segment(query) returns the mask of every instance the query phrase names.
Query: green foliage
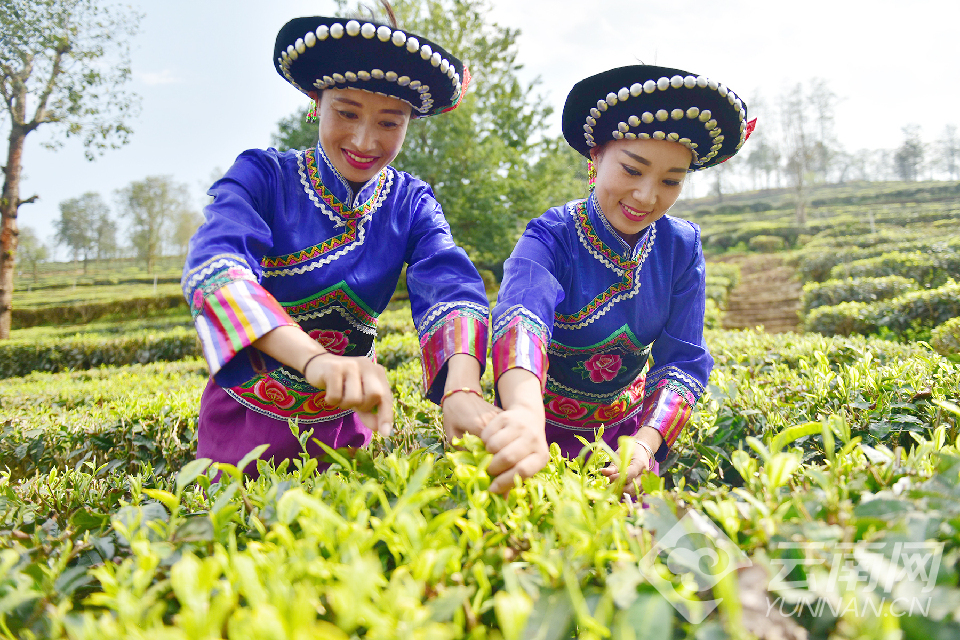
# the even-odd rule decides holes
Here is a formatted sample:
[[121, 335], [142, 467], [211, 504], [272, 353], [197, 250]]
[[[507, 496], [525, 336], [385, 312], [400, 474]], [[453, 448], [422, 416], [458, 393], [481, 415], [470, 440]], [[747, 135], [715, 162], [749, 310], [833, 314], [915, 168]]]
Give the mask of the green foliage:
[[839, 265], [830, 270], [830, 278], [837, 279], [848, 277], [884, 277], [894, 275], [902, 276], [916, 281], [923, 286], [935, 288], [943, 285], [950, 279], [960, 278], [960, 251], [941, 254], [933, 254], [918, 252], [906, 252], [896, 251]]
[[947, 356], [960, 356], [960, 317], [954, 317], [935, 328], [932, 332], [930, 343], [935, 350], [942, 355]]
[[[124, 83], [130, 79], [128, 39], [136, 35], [141, 16], [127, 7], [103, 6], [93, 0], [8, 0], [0, 5], [0, 30], [4, 35], [0, 42], [0, 88], [5, 99], [1, 101], [14, 125], [34, 128], [47, 124], [58, 125], [66, 137], [81, 135], [89, 160], [98, 151], [117, 147], [125, 143], [131, 130], [127, 119], [137, 115], [138, 98], [122, 90]], [[53, 136], [47, 146], [56, 147], [63, 143]], [[36, 116], [33, 122], [24, 118]]]
[[[261, 461], [258, 481], [242, 481], [234, 466], [184, 461], [175, 474], [146, 460], [123, 473], [90, 459], [77, 466], [0, 479], [0, 590], [0, 624], [13, 637], [87, 638], [156, 637], [395, 637], [398, 629], [415, 638], [633, 638], [654, 615], [662, 638], [701, 638], [705, 628], [728, 637], [760, 636], [774, 626], [785, 633], [879, 637], [877, 629], [922, 624], [950, 636], [957, 630], [946, 613], [957, 596], [959, 452], [959, 368], [918, 347], [867, 340], [738, 332], [709, 334], [719, 367], [688, 434], [682, 437], [665, 487], [658, 478], [644, 477], [646, 510], [620, 496], [599, 471], [611, 458], [601, 446], [588, 461], [552, 458], [544, 470], [503, 498], [486, 493], [488, 454], [476, 437], [441, 455], [435, 443], [423, 448], [328, 452], [334, 467], [323, 473], [307, 458], [277, 469]], [[837, 548], [850, 549], [843, 559], [867, 564], [878, 545], [897, 542], [943, 549], [933, 607], [909, 620], [882, 608], [866, 615], [837, 614], [771, 620], [760, 601], [802, 596], [856, 601], [858, 613], [882, 595], [906, 597], [924, 587], [916, 572], [888, 587], [827, 579]], [[158, 395], [163, 379], [203, 383], [202, 364], [193, 375], [165, 364], [104, 373], [101, 387], [57, 391], [61, 403], [85, 398], [109, 405], [113, 375], [128, 389], [152, 380], [143, 397]], [[767, 583], [787, 561], [798, 561], [794, 591]], [[51, 388], [36, 377], [23, 388], [21, 411]], [[723, 601], [701, 624], [689, 624], [681, 617], [716, 599]], [[392, 380], [401, 398], [417, 369], [405, 365]], [[681, 527], [679, 553], [663, 553], [670, 533]], [[718, 560], [700, 568], [681, 564], [686, 557]], [[169, 389], [172, 416], [183, 404]]]
[[69, 248], [75, 258], [82, 257], [85, 270], [89, 258], [95, 257], [99, 259], [110, 256], [116, 249], [116, 226], [109, 216], [109, 209], [97, 192], [88, 192], [79, 197], [69, 199], [60, 203], [60, 218], [55, 223], [57, 242]]
[[201, 350], [193, 327], [178, 327], [160, 332], [145, 330], [127, 332], [120, 336], [106, 337], [96, 334], [78, 334], [68, 337], [40, 341], [11, 339], [0, 343], [0, 378], [23, 376], [34, 371], [48, 371], [52, 372], [90, 369], [105, 365], [123, 365], [141, 363], [172, 361], [200, 355]]
[[[161, 636], [297, 637], [392, 636], [401, 627], [418, 637], [627, 637], [653, 611], [671, 637], [692, 638], [702, 627], [686, 624], [664, 597], [727, 601], [704, 622], [731, 634], [754, 623], [747, 602], [767, 594], [746, 579], [716, 577], [703, 592], [654, 546], [688, 509], [706, 515], [689, 541], [694, 552], [729, 554], [722, 531], [754, 565], [764, 566], [784, 552], [780, 540], [871, 545], [928, 513], [930, 497], [955, 505], [956, 451], [960, 369], [919, 346], [860, 339], [713, 331], [706, 336], [718, 364], [704, 398], [668, 460], [665, 479], [644, 478], [648, 510], [623, 501], [598, 471], [611, 458], [601, 446], [589, 461], [552, 459], [545, 470], [503, 498], [486, 493], [488, 455], [476, 439], [440, 457], [438, 410], [420, 398], [415, 334], [396, 332], [411, 326], [406, 307], [383, 313], [382, 328], [393, 328], [377, 348], [394, 359], [389, 375], [397, 400], [397, 434], [362, 452], [329, 452], [334, 468], [318, 475], [315, 461], [305, 459], [278, 469], [260, 462], [260, 480], [241, 482], [235, 466], [191, 462], [198, 399], [207, 376], [201, 360], [32, 376], [0, 382], [0, 457], [8, 469], [0, 483], [0, 587], [0, 622], [11, 635], [61, 638]], [[933, 526], [911, 528], [923, 540], [945, 543], [948, 558], [960, 539], [952, 519], [943, 517]], [[877, 620], [841, 617], [791, 623], [863, 630]], [[816, 572], [818, 546], [803, 547]], [[956, 569], [945, 563], [947, 585]]]
[[[533, 92], [538, 81], [526, 86], [519, 81], [516, 43], [519, 31], [492, 22], [489, 5], [482, 0], [412, 0], [393, 3], [401, 28], [425, 35], [468, 63], [473, 79], [468, 92], [456, 110], [436, 117], [412, 120], [402, 150], [392, 165], [430, 183], [457, 240], [477, 266], [499, 273], [502, 262], [508, 257], [526, 221], [552, 207], [586, 194], [585, 161], [561, 139], [546, 138], [546, 119], [552, 109]], [[301, 113], [281, 121], [275, 140], [280, 148], [301, 148], [317, 142], [316, 124], [306, 124]], [[340, 2], [342, 12], [350, 3]]]
[[782, 251], [785, 247], [785, 242], [783, 238], [779, 236], [755, 235], [748, 240], [747, 245], [753, 251], [769, 253], [773, 252]]
[[31, 272], [32, 282], [37, 283], [39, 276], [39, 265], [49, 259], [49, 250], [47, 246], [41, 242], [32, 228], [27, 226], [22, 226], [19, 230], [18, 249], [15, 257], [17, 261], [17, 265], [21, 270], [25, 268]]
[[726, 308], [730, 291], [736, 286], [740, 278], [740, 266], [734, 263], [708, 262], [706, 267], [707, 271], [705, 278], [706, 290], [706, 304], [704, 326], [708, 329], [722, 329], [723, 312]]
[[166, 310], [181, 307], [186, 308], [186, 303], [181, 293], [103, 302], [94, 302], [30, 309], [15, 309], [13, 313], [13, 324], [15, 328], [23, 328], [46, 324], [71, 324], [111, 316], [141, 317]]
[[[717, 201], [711, 198], [681, 201], [673, 207], [673, 214], [694, 221], [701, 226], [704, 246], [708, 252], [719, 253], [749, 242], [756, 235], [780, 236], [787, 247], [803, 247], [800, 266], [804, 279], [824, 280], [834, 265], [854, 259], [878, 256], [885, 251], [942, 250], [936, 245], [952, 247], [955, 252], [960, 245], [956, 230], [960, 217], [956, 196], [960, 191], [960, 183], [936, 183], [906, 185], [899, 183], [866, 183], [812, 187], [810, 193], [812, 197], [805, 227], [796, 227], [793, 191], [783, 190], [725, 195], [721, 205], [709, 207]], [[865, 252], [838, 260], [836, 254], [871, 247], [878, 244], [887, 244], [883, 251]], [[820, 259], [829, 264], [816, 265]]]
[[[161, 255], [164, 244], [180, 230], [174, 229], [172, 233], [170, 228], [183, 223], [190, 227], [195, 219], [199, 223], [196, 214], [191, 213], [191, 198], [187, 185], [175, 182], [172, 176], [149, 176], [143, 180], [131, 182], [128, 186], [119, 190], [117, 195], [122, 214], [129, 221], [132, 244], [136, 250], [139, 258], [144, 261], [148, 273], [154, 273], [156, 258]], [[174, 241], [181, 249], [183, 238]]]
[[960, 285], [951, 280], [943, 286], [936, 289], [916, 291], [894, 298], [873, 303], [847, 302], [832, 306], [824, 306], [813, 309], [805, 318], [806, 330], [816, 331], [825, 335], [880, 334], [883, 330], [896, 336], [924, 329], [929, 330], [960, 314]]
[[802, 300], [803, 312], [807, 313], [814, 308], [839, 304], [843, 302], [872, 302], [897, 297], [907, 292], [918, 290], [919, 286], [916, 281], [900, 276], [888, 276], [879, 278], [850, 278], [842, 280], [829, 280], [825, 282], [808, 282], [803, 287]]

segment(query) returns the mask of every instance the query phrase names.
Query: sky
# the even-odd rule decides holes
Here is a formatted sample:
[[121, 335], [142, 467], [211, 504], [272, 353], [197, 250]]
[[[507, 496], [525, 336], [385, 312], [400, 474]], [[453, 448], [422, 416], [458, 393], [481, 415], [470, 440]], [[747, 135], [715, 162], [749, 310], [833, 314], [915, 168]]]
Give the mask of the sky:
[[[902, 126], [918, 123], [925, 141], [933, 142], [947, 124], [960, 125], [960, 84], [957, 80], [956, 24], [960, 24], [960, 3], [955, 0], [739, 0], [705, 1], [595, 0], [490, 0], [492, 22], [521, 31], [517, 46], [523, 81], [539, 80], [537, 95], [555, 108], [550, 134], [560, 133], [559, 114], [567, 91], [577, 80], [610, 68], [640, 62], [678, 68], [720, 80], [751, 104], [770, 104], [796, 84], [823, 78], [838, 98], [834, 128], [841, 144], [849, 151], [897, 147], [903, 141]], [[58, 151], [46, 151], [40, 143], [57, 134], [49, 124], [27, 137], [21, 198], [39, 195], [38, 202], [20, 207], [19, 221], [50, 244], [61, 201], [96, 190], [115, 211], [115, 190], [151, 175], [170, 175], [194, 191], [198, 210], [203, 205], [205, 188], [246, 148], [269, 146], [279, 120], [305, 105], [305, 98], [277, 75], [271, 60], [276, 33], [291, 17], [334, 14], [331, 0], [123, 0], [144, 15], [132, 52], [133, 78], [128, 87], [142, 99], [130, 144], [87, 162], [80, 142], [70, 139]], [[758, 131], [763, 131], [763, 110], [753, 110], [748, 117], [759, 116]], [[6, 121], [0, 119], [0, 136], [8, 136]]]

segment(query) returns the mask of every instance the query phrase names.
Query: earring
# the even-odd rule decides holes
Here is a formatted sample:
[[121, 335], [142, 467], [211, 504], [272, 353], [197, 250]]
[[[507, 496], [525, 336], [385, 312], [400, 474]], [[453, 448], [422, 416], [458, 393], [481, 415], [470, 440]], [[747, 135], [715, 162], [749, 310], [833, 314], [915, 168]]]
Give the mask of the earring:
[[319, 95], [313, 102], [313, 107], [308, 113], [306, 117], [306, 122], [310, 123], [314, 123], [318, 121], [319, 102], [320, 100]]
[[595, 164], [592, 160], [588, 159], [587, 166], [587, 177], [588, 187], [590, 190], [594, 190], [597, 177], [597, 172]]

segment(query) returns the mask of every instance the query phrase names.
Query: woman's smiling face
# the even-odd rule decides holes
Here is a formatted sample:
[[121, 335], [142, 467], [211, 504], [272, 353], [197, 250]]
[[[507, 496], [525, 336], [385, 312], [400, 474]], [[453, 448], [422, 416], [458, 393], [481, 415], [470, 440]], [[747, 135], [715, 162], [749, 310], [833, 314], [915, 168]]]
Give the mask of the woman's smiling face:
[[624, 139], [609, 142], [590, 151], [596, 169], [595, 194], [605, 217], [624, 239], [632, 244], [644, 229], [658, 220], [673, 206], [680, 194], [685, 176], [692, 160], [692, 152], [678, 142], [650, 139]]
[[343, 178], [352, 183], [365, 183], [376, 175], [397, 156], [402, 146], [411, 114], [411, 107], [401, 100], [356, 89], [330, 89], [323, 91], [318, 111], [320, 143], [327, 156]]

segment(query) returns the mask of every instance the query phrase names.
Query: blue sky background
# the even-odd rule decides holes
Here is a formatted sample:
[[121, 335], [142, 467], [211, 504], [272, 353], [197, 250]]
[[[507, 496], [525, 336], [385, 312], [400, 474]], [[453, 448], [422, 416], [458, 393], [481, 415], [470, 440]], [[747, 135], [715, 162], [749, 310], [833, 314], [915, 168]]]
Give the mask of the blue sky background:
[[[559, 112], [568, 89], [577, 80], [605, 69], [639, 61], [677, 67], [721, 80], [750, 103], [758, 99], [769, 105], [789, 87], [816, 77], [826, 79], [839, 98], [835, 127], [846, 150], [894, 148], [902, 141], [901, 126], [921, 124], [924, 139], [932, 142], [947, 124], [960, 125], [960, 90], [956, 27], [960, 22], [960, 3], [955, 0], [807, 0], [799, 1], [725, 0], [721, 2], [625, 0], [490, 0], [495, 22], [521, 29], [519, 48], [524, 80], [541, 79], [539, 94], [557, 109], [551, 130], [559, 134]], [[329, 15], [335, 6], [329, 0], [127, 0], [145, 16], [134, 44], [132, 89], [143, 99], [130, 144], [88, 163], [78, 142], [71, 141], [53, 153], [39, 145], [54, 132], [42, 128], [28, 137], [21, 197], [40, 195], [40, 201], [20, 209], [20, 225], [33, 227], [43, 241], [51, 240], [61, 201], [93, 189], [114, 208], [114, 190], [150, 175], [169, 174], [195, 191], [198, 210], [215, 172], [225, 170], [243, 149], [268, 146], [278, 120], [303, 105], [302, 96], [275, 73], [271, 60], [275, 34], [288, 19], [303, 15]], [[9, 133], [3, 121], [0, 134]]]

